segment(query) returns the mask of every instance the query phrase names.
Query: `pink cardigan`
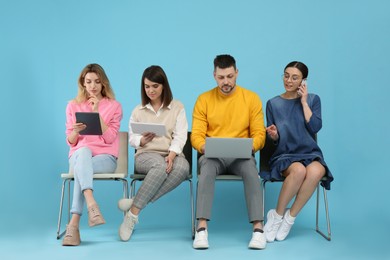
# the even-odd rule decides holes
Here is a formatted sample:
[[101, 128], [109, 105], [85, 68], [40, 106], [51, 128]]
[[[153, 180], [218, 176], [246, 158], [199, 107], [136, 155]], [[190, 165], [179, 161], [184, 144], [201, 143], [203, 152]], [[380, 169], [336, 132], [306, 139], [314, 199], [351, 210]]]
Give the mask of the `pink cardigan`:
[[[73, 144], [70, 144], [67, 137], [66, 141], [70, 147], [69, 157], [78, 149], [82, 147], [88, 147], [91, 149], [93, 156], [100, 154], [110, 154], [118, 158], [119, 148], [119, 136], [120, 122], [122, 118], [122, 108], [120, 103], [115, 100], [104, 98], [99, 102], [99, 113], [108, 128], [102, 135], [79, 135], [77, 143]], [[91, 106], [84, 102], [79, 104], [74, 101], [70, 101], [66, 108], [66, 136], [68, 136], [73, 131], [73, 125], [76, 121], [75, 112], [92, 112]]]

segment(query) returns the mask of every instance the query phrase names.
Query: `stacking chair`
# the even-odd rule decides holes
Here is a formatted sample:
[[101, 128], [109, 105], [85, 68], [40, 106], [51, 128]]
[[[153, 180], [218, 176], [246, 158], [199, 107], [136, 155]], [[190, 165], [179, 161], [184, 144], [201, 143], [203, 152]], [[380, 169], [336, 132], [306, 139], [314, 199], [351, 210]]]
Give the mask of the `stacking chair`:
[[[187, 132], [187, 140], [185, 145], [183, 148], [183, 152], [188, 162], [189, 162], [190, 168], [189, 174], [185, 180], [186, 181], [188, 181], [189, 185], [190, 197], [191, 219], [191, 230], [192, 236], [193, 238], [195, 234], [194, 211], [194, 200], [193, 195], [192, 174], [192, 148], [190, 138], [191, 132]], [[137, 173], [134, 165], [134, 173], [129, 176], [132, 180], [130, 185], [131, 189], [131, 197], [135, 197], [136, 183], [138, 181], [142, 181], [144, 180], [146, 175], [144, 174]]]
[[[117, 167], [115, 173], [102, 173], [94, 174], [93, 177], [94, 180], [115, 181], [121, 181], [123, 185], [122, 189], [124, 199], [129, 197], [127, 176], [128, 176], [128, 132], [119, 132], [120, 141], [119, 154], [117, 162]], [[62, 186], [60, 205], [58, 220], [57, 231], [57, 239], [61, 238], [66, 231], [60, 232], [61, 227], [62, 215], [65, 190], [67, 190], [68, 206], [68, 224], [70, 220], [70, 207], [71, 195], [70, 197], [71, 188], [70, 190], [71, 183], [74, 179], [74, 174], [71, 172], [67, 173], [62, 173], [61, 177], [63, 181]]]
[[[269, 162], [271, 157], [275, 150], [275, 146], [270, 138], [266, 138], [266, 143], [264, 147], [260, 152], [260, 175], [262, 179], [263, 193], [263, 212], [265, 208], [265, 202], [266, 186], [265, 188], [267, 182], [283, 182], [283, 180], [275, 180], [269, 179], [269, 175], [270, 169]], [[316, 204], [316, 231], [326, 239], [329, 241], [331, 240], [331, 231], [329, 214], [327, 194], [326, 189], [322, 187], [324, 199], [324, 203], [326, 219], [327, 227], [327, 234], [321, 231], [319, 227], [319, 210], [320, 198], [319, 200], [320, 194], [320, 183], [317, 187]], [[322, 180], [326, 180], [325, 176]]]

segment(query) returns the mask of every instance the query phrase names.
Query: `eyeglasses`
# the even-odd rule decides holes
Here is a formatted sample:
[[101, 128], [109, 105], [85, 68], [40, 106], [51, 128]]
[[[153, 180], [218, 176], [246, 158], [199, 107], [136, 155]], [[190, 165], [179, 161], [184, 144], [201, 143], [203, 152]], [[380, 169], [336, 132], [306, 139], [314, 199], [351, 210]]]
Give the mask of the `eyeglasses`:
[[293, 82], [297, 82], [301, 80], [301, 78], [299, 76], [295, 75], [290, 76], [289, 74], [283, 74], [282, 77], [283, 80], [288, 81], [291, 77], [291, 81]]

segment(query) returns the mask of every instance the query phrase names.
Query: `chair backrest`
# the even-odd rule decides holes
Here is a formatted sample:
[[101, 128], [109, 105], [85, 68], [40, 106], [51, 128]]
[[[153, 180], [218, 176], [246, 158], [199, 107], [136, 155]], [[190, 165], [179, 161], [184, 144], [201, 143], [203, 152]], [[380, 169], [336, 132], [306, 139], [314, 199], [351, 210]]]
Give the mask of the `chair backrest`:
[[117, 163], [117, 167], [115, 173], [128, 173], [128, 132], [119, 132], [119, 140], [120, 138], [119, 145], [119, 153]]
[[[260, 173], [266, 173], [270, 171], [270, 167], [269, 162], [271, 157], [275, 151], [276, 149], [276, 145], [274, 145], [273, 140], [267, 136], [266, 141], [264, 146], [260, 151]], [[317, 142], [317, 135], [314, 136], [314, 137]], [[259, 174], [262, 176], [263, 178], [263, 174]]]
[[188, 131], [187, 136], [187, 140], [184, 147], [183, 148], [183, 153], [188, 162], [190, 166], [190, 175], [192, 175], [192, 159], [193, 149], [191, 143], [191, 131]]
[[276, 148], [277, 147], [273, 144], [273, 140], [272, 139], [267, 137], [265, 143], [264, 147], [260, 150], [260, 172], [269, 172], [270, 170], [269, 162], [271, 157], [274, 152]]

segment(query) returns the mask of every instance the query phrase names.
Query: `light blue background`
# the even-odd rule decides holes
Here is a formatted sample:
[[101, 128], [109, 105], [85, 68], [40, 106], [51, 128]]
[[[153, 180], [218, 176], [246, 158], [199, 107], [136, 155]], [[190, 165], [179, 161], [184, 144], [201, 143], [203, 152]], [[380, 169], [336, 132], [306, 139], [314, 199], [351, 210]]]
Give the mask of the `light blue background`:
[[[199, 0], [195, 1], [166, 0], [136, 1], [90, 1], [0, 0], [0, 31], [1, 119], [0, 242], [2, 246], [0, 255], [69, 257], [86, 256], [103, 256], [114, 247], [119, 256], [143, 255], [149, 260], [154, 254], [158, 260], [168, 256], [213, 258], [217, 257], [234, 258], [239, 256], [280, 258], [301, 254], [304, 259], [313, 259], [317, 250], [322, 257], [361, 259], [390, 257], [388, 243], [390, 213], [388, 189], [389, 132], [390, 128], [388, 110], [389, 90], [388, 71], [390, 36], [390, 3], [384, 0], [276, 1]], [[116, 234], [122, 215], [116, 208], [120, 185], [116, 183], [97, 183], [95, 193], [109, 224], [100, 229], [88, 229], [84, 221], [81, 231], [84, 247], [64, 249], [55, 238], [55, 234], [61, 183], [59, 173], [67, 170], [68, 147], [65, 142], [65, 109], [67, 102], [75, 96], [77, 91], [77, 79], [82, 68], [89, 63], [100, 63], [105, 69], [125, 114], [120, 129], [127, 132], [130, 113], [140, 101], [140, 78], [144, 69], [151, 64], [161, 65], [167, 73], [175, 98], [181, 100], [185, 105], [190, 127], [193, 106], [198, 95], [216, 85], [212, 75], [214, 56], [222, 53], [230, 53], [236, 58], [239, 74], [237, 83], [258, 93], [265, 104], [268, 99], [283, 92], [281, 76], [284, 66], [293, 59], [303, 61], [309, 68], [308, 88], [322, 98], [323, 128], [319, 134], [319, 143], [335, 178], [329, 196], [333, 236], [332, 242], [327, 242], [313, 232], [315, 204], [313, 198], [300, 215], [289, 239], [282, 243], [270, 244], [266, 250], [261, 252], [246, 250], [250, 232], [241, 184], [218, 184], [210, 227], [212, 249], [200, 252], [192, 250], [188, 232], [187, 187], [183, 185], [160, 201], [147, 207], [140, 217], [139, 231], [128, 244], [119, 242]], [[267, 210], [275, 204], [279, 186], [272, 183], [267, 190]], [[169, 250], [169, 240], [180, 247], [178, 255]], [[110, 236], [102, 243], [92, 244], [102, 236]], [[129, 169], [134, 166], [131, 155]], [[157, 250], [145, 250], [151, 246]]]

